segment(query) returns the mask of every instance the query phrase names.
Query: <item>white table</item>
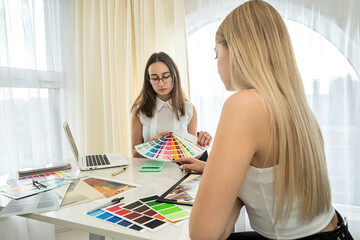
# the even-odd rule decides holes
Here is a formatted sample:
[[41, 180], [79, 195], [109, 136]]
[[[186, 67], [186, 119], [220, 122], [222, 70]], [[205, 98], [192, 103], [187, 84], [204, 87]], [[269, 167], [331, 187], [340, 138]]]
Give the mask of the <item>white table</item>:
[[[95, 236], [96, 235], [128, 240], [135, 239], [189, 239], [188, 220], [184, 220], [181, 225], [175, 226], [169, 224], [155, 232], [146, 231], [141, 233], [133, 230], [102, 221], [86, 215], [86, 213], [89, 210], [102, 204], [94, 201], [91, 202], [61, 209], [57, 211], [42, 213], [37, 213], [22, 215], [25, 217], [69, 228], [88, 232]], [[124, 198], [123, 202], [129, 203], [139, 198], [155, 194], [161, 195], [186, 174], [181, 172], [176, 164], [169, 162], [166, 163], [162, 172], [157, 173], [153, 172], [148, 172], [144, 173], [138, 171], [139, 167], [147, 160], [142, 158], [128, 158], [130, 164], [124, 172], [112, 177], [111, 174], [120, 168], [110, 168], [101, 170], [89, 171], [84, 171], [80, 172], [77, 167], [73, 167], [72, 173], [79, 174], [79, 176], [95, 176], [123, 181], [138, 184], [142, 186], [123, 194]], [[181, 206], [186, 210], [191, 211], [191, 206]], [[0, 200], [0, 205], [4, 206], [5, 202]]]

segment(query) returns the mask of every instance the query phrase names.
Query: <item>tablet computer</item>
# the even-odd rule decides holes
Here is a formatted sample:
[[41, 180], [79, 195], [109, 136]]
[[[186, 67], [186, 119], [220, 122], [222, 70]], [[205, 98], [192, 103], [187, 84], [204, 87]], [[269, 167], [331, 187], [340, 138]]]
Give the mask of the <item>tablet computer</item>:
[[193, 205], [195, 198], [200, 182], [202, 175], [198, 174], [190, 173], [188, 173], [157, 199], [158, 202], [173, 203], [178, 204], [189, 205]]

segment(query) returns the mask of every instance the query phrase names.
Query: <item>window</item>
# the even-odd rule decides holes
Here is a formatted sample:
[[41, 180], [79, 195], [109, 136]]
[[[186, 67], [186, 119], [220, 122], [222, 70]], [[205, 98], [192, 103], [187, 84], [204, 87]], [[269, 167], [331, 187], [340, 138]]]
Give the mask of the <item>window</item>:
[[63, 49], [66, 38], [62, 31], [69, 26], [66, 18], [61, 18], [65, 3], [53, 1], [33, 0], [22, 1], [14, 0], [0, 3], [0, 129], [0, 162], [2, 166], [0, 170], [0, 176], [16, 173], [17, 168], [34, 167], [39, 166], [47, 163], [61, 161], [62, 157], [61, 142], [60, 103], [60, 85], [65, 71], [63, 63], [65, 56]]
[[[302, 24], [286, 20], [291, 37], [300, 72], [302, 76], [308, 101], [318, 120], [324, 136], [326, 153], [334, 203], [360, 206], [360, 189], [357, 184], [360, 180], [353, 169], [360, 169], [359, 154], [357, 150], [360, 146], [360, 88], [359, 78], [351, 65], [342, 53], [329, 41], [316, 32]], [[197, 109], [199, 118], [198, 129], [210, 131], [211, 135], [215, 133], [218, 120], [221, 113], [221, 107], [228, 96], [232, 94], [226, 91], [217, 72], [216, 60], [214, 60], [215, 54], [213, 50], [215, 45], [215, 34], [221, 21], [215, 21], [200, 28], [190, 34], [188, 38], [189, 70], [190, 79], [191, 99]]]

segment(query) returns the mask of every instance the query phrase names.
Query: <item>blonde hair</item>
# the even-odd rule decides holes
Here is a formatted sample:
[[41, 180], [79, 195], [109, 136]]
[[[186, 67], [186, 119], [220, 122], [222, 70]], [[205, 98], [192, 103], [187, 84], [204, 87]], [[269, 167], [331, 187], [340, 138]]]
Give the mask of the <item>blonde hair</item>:
[[229, 49], [231, 85], [234, 90], [249, 89], [256, 89], [263, 97], [270, 116], [270, 129], [272, 137], [272, 146], [276, 147], [273, 151], [273, 159], [277, 159], [278, 171], [274, 176], [274, 193], [277, 194], [276, 213], [276, 220], [287, 221], [295, 200], [299, 205], [299, 217], [304, 220], [310, 220], [321, 213], [328, 210], [331, 205], [331, 194], [327, 171], [322, 134], [316, 119], [308, 105], [301, 77], [298, 70], [287, 28], [280, 14], [268, 3], [258, 0], [252, 0], [241, 5], [232, 11], [221, 24], [216, 35], [216, 42], [224, 44]]

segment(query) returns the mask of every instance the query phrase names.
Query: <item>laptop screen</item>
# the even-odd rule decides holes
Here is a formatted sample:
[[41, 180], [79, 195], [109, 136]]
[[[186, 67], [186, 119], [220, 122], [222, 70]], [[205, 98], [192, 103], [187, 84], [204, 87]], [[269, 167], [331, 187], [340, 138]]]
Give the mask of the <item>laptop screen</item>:
[[72, 150], [74, 155], [75, 155], [77, 161], [78, 159], [79, 161], [79, 153], [74, 140], [68, 124], [67, 123], [66, 121], [64, 124], [64, 129], [70, 144]]

